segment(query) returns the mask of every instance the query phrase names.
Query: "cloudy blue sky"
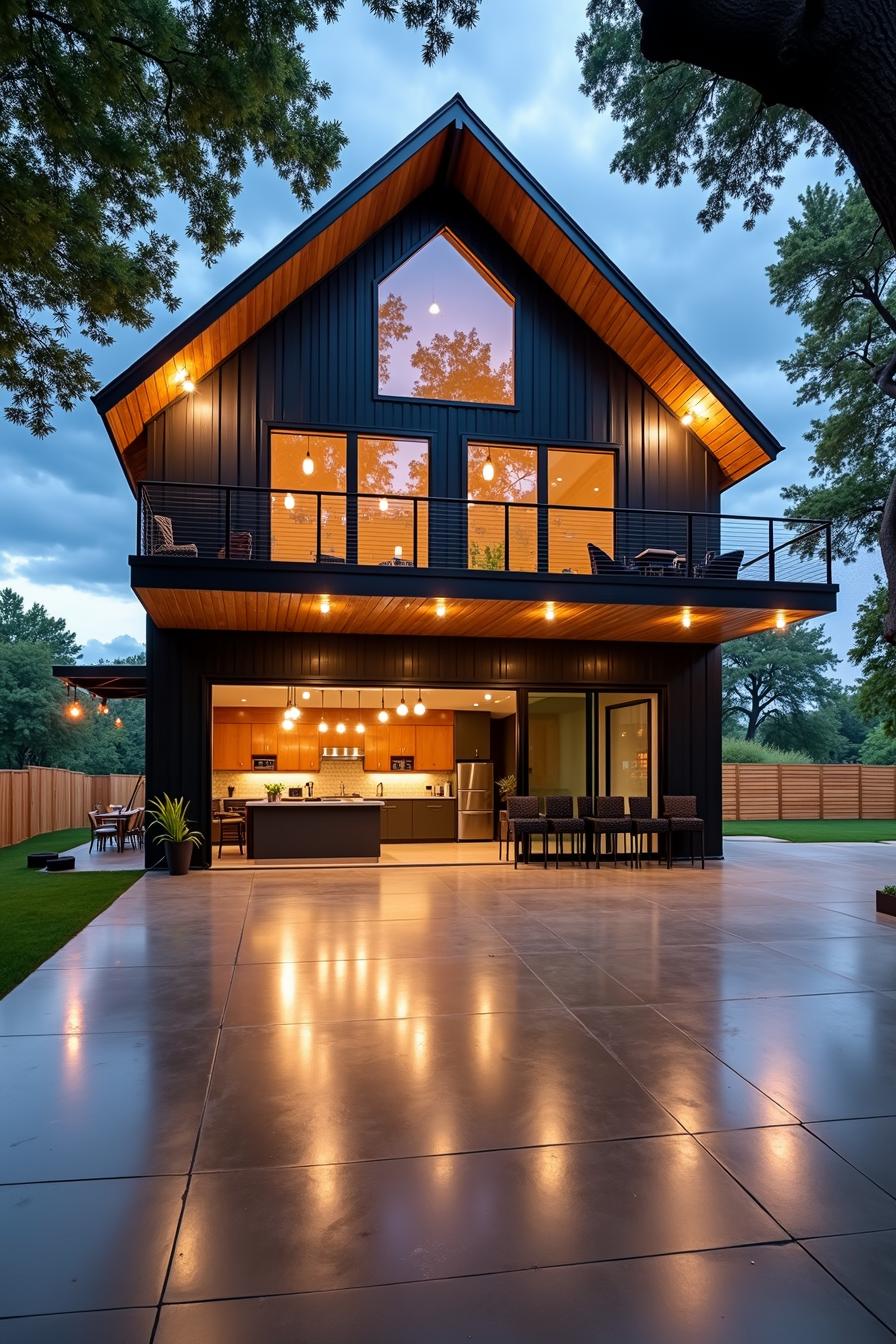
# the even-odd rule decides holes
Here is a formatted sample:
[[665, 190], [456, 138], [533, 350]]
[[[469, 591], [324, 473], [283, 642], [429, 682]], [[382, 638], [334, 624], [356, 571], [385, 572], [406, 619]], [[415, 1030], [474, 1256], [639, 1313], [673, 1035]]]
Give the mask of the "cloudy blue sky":
[[[748, 235], [734, 216], [707, 236], [694, 221], [702, 197], [693, 183], [676, 191], [626, 185], [608, 172], [619, 131], [581, 96], [573, 43], [584, 25], [584, 0], [485, 0], [479, 29], [459, 36], [448, 58], [429, 70], [420, 63], [418, 37], [370, 17], [358, 0], [347, 0], [342, 22], [308, 37], [307, 50], [315, 74], [333, 85], [329, 114], [340, 118], [350, 142], [331, 190], [344, 186], [458, 90], [506, 144], [758, 414], [787, 447], [776, 463], [726, 493], [723, 506], [728, 513], [778, 513], [781, 487], [807, 475], [806, 412], [793, 406], [791, 390], [776, 366], [794, 340], [794, 323], [769, 305], [764, 272], [801, 189], [822, 171], [817, 163], [795, 167], [771, 215]], [[133, 547], [134, 505], [99, 420], [89, 404], [58, 420], [57, 433], [42, 443], [3, 422], [0, 428], [0, 581], [66, 619], [84, 643], [86, 659], [135, 651], [143, 639], [144, 613], [128, 588], [127, 556]], [[189, 244], [180, 253], [181, 315], [191, 312], [300, 221], [294, 198], [272, 170], [252, 168], [237, 210], [244, 241], [209, 271]], [[845, 656], [856, 605], [868, 589], [876, 566], [871, 558], [835, 574], [842, 586], [839, 612], [826, 623], [838, 653]], [[112, 348], [97, 353], [95, 367], [102, 383], [119, 372], [174, 324], [162, 311], [149, 333], [122, 332]], [[162, 203], [161, 224], [182, 238], [183, 215], [176, 203]], [[850, 679], [854, 672], [844, 661], [840, 674]]]

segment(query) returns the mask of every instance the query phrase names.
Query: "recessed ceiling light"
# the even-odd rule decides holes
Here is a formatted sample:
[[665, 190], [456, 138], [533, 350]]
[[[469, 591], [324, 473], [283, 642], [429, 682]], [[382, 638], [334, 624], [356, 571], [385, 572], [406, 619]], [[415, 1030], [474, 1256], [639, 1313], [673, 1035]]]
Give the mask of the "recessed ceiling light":
[[545, 619], [552, 622], [555, 618], [555, 605], [553, 601], [550, 601], [546, 603], [544, 614]]
[[494, 698], [493, 697], [491, 693], [485, 693], [483, 697], [485, 701], [490, 701]]
[[241, 697], [241, 703], [247, 703], [247, 698], [245, 697]]

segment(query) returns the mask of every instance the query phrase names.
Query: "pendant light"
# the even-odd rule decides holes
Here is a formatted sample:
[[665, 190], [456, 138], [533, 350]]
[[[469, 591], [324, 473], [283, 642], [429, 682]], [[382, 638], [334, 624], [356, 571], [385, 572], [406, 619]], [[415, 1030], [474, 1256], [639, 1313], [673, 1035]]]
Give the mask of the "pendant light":
[[494, 479], [495, 473], [495, 468], [491, 458], [490, 445], [487, 451], [487, 457], [482, 469], [482, 477], [486, 482], [490, 482]]
[[389, 500], [385, 497], [381, 497], [379, 501], [379, 510], [382, 512], [388, 512], [389, 508]]
[[289, 511], [292, 511], [295, 507], [295, 500], [293, 494], [288, 491], [284, 498], [284, 508]]
[[336, 726], [336, 732], [341, 735], [346, 732], [346, 725], [344, 721], [342, 713], [343, 697], [343, 692], [340, 688], [339, 695], [339, 702], [340, 708], [339, 717]]
[[303, 474], [310, 477], [315, 472], [315, 464], [310, 453], [310, 445], [306, 450], [305, 456], [302, 462], [302, 468]]
[[301, 716], [301, 712], [296, 703], [296, 687], [291, 687], [289, 693], [287, 703], [287, 708], [285, 712], [285, 717], [293, 721], [298, 720]]
[[399, 717], [403, 718], [407, 716], [409, 712], [409, 708], [405, 700], [404, 694], [402, 690], [401, 700], [396, 708], [396, 713]]
[[304, 689], [301, 694], [301, 698], [306, 701], [311, 699], [311, 693], [309, 689]]
[[106, 699], [102, 698], [97, 708], [97, 714], [100, 716], [107, 716], [110, 712]]
[[321, 690], [321, 715], [317, 730], [321, 733], [325, 733], [328, 731], [329, 727], [325, 717], [324, 706], [324, 692]]
[[426, 706], [422, 699], [422, 691], [418, 689], [418, 699], [414, 706], [413, 711], [414, 715], [419, 717], [424, 715], [426, 712]]
[[71, 686], [67, 703], [64, 710], [66, 717], [74, 721], [80, 720], [83, 716], [83, 710], [77, 695], [77, 688]]
[[384, 688], [381, 691], [381, 708], [377, 715], [377, 720], [382, 724], [388, 723], [389, 719], [389, 714], [384, 703]]

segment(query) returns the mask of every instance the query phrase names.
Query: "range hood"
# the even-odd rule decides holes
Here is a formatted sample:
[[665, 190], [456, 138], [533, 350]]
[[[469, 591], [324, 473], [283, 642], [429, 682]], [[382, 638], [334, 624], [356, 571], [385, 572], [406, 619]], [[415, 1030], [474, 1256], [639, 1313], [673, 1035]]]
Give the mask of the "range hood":
[[321, 760], [356, 760], [363, 759], [365, 754], [363, 743], [358, 745], [340, 747], [334, 746], [327, 746], [322, 749]]

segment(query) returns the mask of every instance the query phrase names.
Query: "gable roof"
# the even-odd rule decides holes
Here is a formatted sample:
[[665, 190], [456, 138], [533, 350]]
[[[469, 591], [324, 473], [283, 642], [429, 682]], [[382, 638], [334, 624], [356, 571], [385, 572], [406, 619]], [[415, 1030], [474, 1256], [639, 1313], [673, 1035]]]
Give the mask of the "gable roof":
[[717, 460], [728, 486], [774, 459], [782, 446], [739, 398], [481, 122], [458, 94], [388, 153], [93, 397], [132, 484], [145, 425], [181, 394], [174, 375], [184, 367], [197, 382], [378, 231], [428, 187], [436, 183], [453, 186], [587, 325], [629, 365], [676, 416], [694, 415], [691, 428]]

